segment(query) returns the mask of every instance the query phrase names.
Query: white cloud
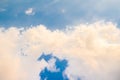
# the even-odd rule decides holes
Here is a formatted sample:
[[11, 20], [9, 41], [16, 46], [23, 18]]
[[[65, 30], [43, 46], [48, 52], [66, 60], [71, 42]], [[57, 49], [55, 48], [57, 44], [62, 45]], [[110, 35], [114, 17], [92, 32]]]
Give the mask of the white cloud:
[[28, 8], [25, 12], [26, 15], [34, 15], [35, 13], [33, 10], [33, 8]]
[[[92, 24], [81, 24], [77, 26], [73, 26], [72, 28], [68, 28], [65, 30], [56, 30], [52, 31], [46, 28], [45, 26], [41, 25], [33, 27], [23, 31], [21, 35], [20, 30], [21, 29], [16, 28], [12, 28], [6, 29], [0, 28], [0, 76], [0, 80], [39, 80], [39, 73], [44, 67], [49, 65], [43, 60], [42, 62], [38, 62], [37, 59], [40, 55], [42, 52], [49, 53], [53, 52], [55, 56], [57, 56], [60, 58], [67, 58], [69, 61], [69, 65], [65, 72], [68, 76], [69, 76], [70, 80], [75, 80], [79, 77], [83, 79], [84, 80], [119, 80], [120, 68], [120, 39], [120, 29], [116, 27], [116, 25], [110, 22], [107, 23], [103, 22], [96, 22]], [[22, 56], [21, 53], [23, 53], [28, 56]], [[53, 69], [55, 68], [53, 67], [49, 67]]]
[[48, 61], [48, 64], [47, 69], [52, 72], [59, 72], [59, 69], [56, 69], [55, 61], [57, 60], [53, 59], [55, 58], [51, 59]]

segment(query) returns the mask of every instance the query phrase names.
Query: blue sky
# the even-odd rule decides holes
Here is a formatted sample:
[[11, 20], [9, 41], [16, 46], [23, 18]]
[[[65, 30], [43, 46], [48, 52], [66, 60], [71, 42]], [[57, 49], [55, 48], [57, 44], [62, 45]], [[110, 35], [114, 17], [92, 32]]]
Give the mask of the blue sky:
[[6, 27], [14, 26], [18, 27], [22, 27], [35, 26], [41, 24], [45, 25], [46, 26], [51, 29], [60, 29], [65, 27], [68, 25], [73, 25], [81, 23], [87, 23], [99, 20], [111, 21], [119, 24], [120, 16], [119, 18], [120, 11], [119, 7], [120, 1], [118, 0], [98, 0], [100, 1], [92, 0], [55, 0], [1, 0], [0, 3], [0, 25]]
[[60, 59], [56, 57], [51, 54], [46, 55], [43, 53], [38, 59], [38, 61], [41, 61], [43, 59], [50, 64], [52, 63], [48, 62], [50, 61], [48, 60], [55, 59], [55, 64], [54, 62], [55, 68], [55, 70], [50, 70], [46, 67], [41, 71], [39, 75], [41, 79], [42, 80], [46, 79], [49, 80], [54, 80], [52, 79], [59, 80], [69, 80], [67, 77], [67, 76], [64, 72], [68, 65], [68, 61], [64, 59], [65, 60], [60, 60]]

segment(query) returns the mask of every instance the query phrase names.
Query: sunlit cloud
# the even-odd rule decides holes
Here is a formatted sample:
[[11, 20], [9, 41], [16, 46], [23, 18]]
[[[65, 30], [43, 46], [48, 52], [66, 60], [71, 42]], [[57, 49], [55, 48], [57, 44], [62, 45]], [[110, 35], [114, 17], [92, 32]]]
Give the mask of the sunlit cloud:
[[98, 21], [100, 22], [95, 22], [91, 24], [81, 24], [74, 26], [69, 27], [63, 30], [53, 30], [47, 29], [44, 25], [40, 25], [21, 30], [22, 29], [12, 27], [8, 29], [0, 28], [0, 76], [0, 80], [39, 80], [39, 74], [41, 70], [45, 67], [49, 67], [47, 68], [53, 71], [57, 71], [55, 68], [54, 62], [55, 62], [53, 58], [49, 63], [50, 65], [43, 60], [39, 62], [40, 61], [37, 61], [38, 58], [43, 52], [47, 54], [50, 53], [60, 58], [60, 59], [64, 59], [68, 60], [68, 66], [66, 70], [65, 69], [65, 74], [67, 75], [70, 80], [76, 80], [80, 79], [85, 80], [119, 80], [120, 68], [120, 38], [120, 30], [117, 26], [117, 25], [111, 22], [106, 22]]

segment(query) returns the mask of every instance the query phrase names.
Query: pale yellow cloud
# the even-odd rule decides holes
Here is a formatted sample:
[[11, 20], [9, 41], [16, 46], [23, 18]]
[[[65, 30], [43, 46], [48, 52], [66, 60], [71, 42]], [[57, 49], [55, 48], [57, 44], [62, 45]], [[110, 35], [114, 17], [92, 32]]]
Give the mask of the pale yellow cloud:
[[[39, 80], [39, 73], [43, 67], [47, 65], [44, 61], [40, 62], [37, 62], [37, 58], [39, 57], [42, 52], [49, 53], [53, 52], [52, 53], [60, 58], [67, 58], [69, 61], [69, 65], [65, 73], [69, 76], [70, 80], [76, 80], [78, 76], [79, 77], [80, 77], [84, 80], [119, 80], [119, 76], [118, 75], [120, 72], [120, 43], [120, 29], [114, 24], [110, 22], [96, 22], [92, 24], [82, 24], [68, 28], [64, 30], [54, 30], [52, 31], [46, 28], [45, 26], [41, 25], [30, 28], [29, 29], [23, 30], [22, 34], [20, 34], [20, 29], [15, 28], [3, 29], [1, 27], [0, 34], [0, 76], [1, 80], [7, 80], [9, 77], [9, 80]], [[27, 56], [21, 56], [21, 53], [25, 55]]]

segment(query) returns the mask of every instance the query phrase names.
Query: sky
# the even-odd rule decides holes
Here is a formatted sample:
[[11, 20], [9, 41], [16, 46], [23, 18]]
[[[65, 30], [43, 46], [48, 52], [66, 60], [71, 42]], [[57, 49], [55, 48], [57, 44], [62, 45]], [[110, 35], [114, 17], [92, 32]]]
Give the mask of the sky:
[[[0, 3], [0, 80], [52, 80], [53, 78], [57, 79], [61, 77], [62, 80], [119, 80], [120, 68], [120, 21], [119, 23], [120, 13], [120, 0], [98, 0], [100, 1], [94, 0], [1, 0]], [[52, 76], [56, 74], [58, 76]]]
[[119, 7], [120, 1], [118, 0], [98, 0], [100, 1], [92, 0], [73, 0], [75, 1], [69, 0], [32, 0], [15, 0], [17, 1], [11, 0], [1, 0], [0, 3], [0, 26], [8, 27], [12, 26], [23, 27], [35, 26], [41, 24], [42, 24], [46, 26], [50, 29], [62, 29], [66, 27], [64, 26], [71, 25], [69, 26], [74, 25], [81, 23], [89, 23], [100, 20], [111, 21], [119, 24], [120, 16], [119, 18], [120, 11]]

